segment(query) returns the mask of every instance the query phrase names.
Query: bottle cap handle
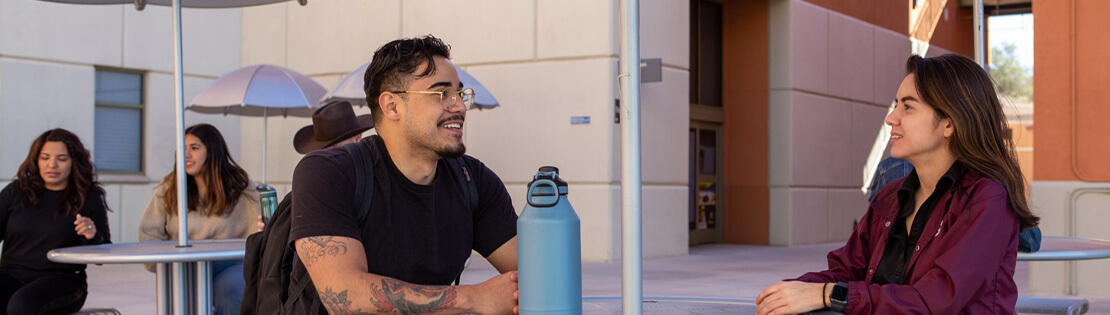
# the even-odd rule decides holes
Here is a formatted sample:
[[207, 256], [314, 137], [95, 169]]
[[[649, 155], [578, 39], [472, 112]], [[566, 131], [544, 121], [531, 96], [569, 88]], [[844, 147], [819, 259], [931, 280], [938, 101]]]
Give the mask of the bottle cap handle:
[[[527, 202], [530, 206], [540, 208], [549, 207], [553, 206], [557, 204], [559, 200], [559, 189], [556, 183], [549, 179], [538, 179], [533, 182], [529, 187], [527, 194]], [[549, 203], [533, 202], [533, 191], [540, 186], [550, 186], [554, 194], [552, 201]]]

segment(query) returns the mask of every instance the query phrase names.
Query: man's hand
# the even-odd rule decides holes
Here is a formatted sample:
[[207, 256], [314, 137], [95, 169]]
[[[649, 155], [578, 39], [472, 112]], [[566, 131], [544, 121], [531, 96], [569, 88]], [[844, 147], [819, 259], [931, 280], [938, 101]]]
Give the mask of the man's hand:
[[465, 295], [465, 299], [468, 308], [473, 312], [479, 314], [515, 314], [518, 310], [517, 294], [518, 286], [518, 276], [516, 271], [511, 271], [497, 276], [478, 285], [459, 287], [460, 293]]
[[823, 308], [826, 303], [828, 291], [823, 291], [823, 286], [832, 284], [799, 282], [797, 281], [780, 281], [767, 287], [759, 293], [755, 301], [758, 307], [756, 314], [759, 315], [796, 314], [806, 312]]

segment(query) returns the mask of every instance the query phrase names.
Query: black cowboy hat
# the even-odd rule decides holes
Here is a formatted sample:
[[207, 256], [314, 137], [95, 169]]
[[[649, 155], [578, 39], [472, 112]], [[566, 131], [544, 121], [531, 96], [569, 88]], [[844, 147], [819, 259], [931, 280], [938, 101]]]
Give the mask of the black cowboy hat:
[[370, 114], [361, 115], [356, 117], [351, 104], [346, 101], [333, 101], [318, 109], [313, 113], [312, 118], [313, 123], [298, 130], [293, 139], [293, 145], [298, 153], [304, 154], [327, 147], [338, 142], [352, 137], [374, 127], [373, 120]]

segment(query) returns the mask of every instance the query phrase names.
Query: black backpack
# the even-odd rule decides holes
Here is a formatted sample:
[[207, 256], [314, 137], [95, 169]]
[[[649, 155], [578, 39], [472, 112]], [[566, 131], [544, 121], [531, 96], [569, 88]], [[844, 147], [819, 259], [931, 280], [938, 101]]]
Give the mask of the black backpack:
[[[291, 291], [287, 291], [295, 257], [295, 249], [289, 241], [292, 194], [287, 194], [277, 207], [268, 224], [263, 231], [252, 234], [247, 239], [243, 268], [245, 284], [244, 293], [240, 311], [240, 315], [267, 314], [286, 314], [311, 281], [307, 273], [298, 282], [298, 286]], [[366, 147], [360, 142], [343, 145], [354, 161], [354, 172], [356, 177], [355, 200], [358, 205], [356, 218], [359, 223], [364, 221], [370, 208], [374, 189], [374, 173], [373, 162]], [[462, 187], [468, 192], [465, 197], [469, 202], [471, 211], [476, 210], [478, 203], [477, 187], [471, 175], [469, 164], [462, 157], [446, 160]], [[319, 299], [314, 299], [312, 309], [319, 309]]]

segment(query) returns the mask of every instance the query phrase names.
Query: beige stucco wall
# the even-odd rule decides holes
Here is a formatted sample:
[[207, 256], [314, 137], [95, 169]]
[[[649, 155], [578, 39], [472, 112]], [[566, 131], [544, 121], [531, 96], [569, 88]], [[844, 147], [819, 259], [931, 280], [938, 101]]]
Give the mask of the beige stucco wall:
[[[619, 259], [620, 166], [620, 128], [613, 122], [618, 56], [617, 1], [464, 1], [441, 3], [390, 1], [317, 1], [305, 7], [287, 3], [239, 9], [183, 10], [186, 102], [219, 75], [241, 66], [264, 63], [286, 66], [311, 76], [330, 90], [347, 73], [367, 61], [379, 45], [396, 38], [435, 33], [453, 46], [453, 60], [484, 83], [504, 106], [493, 111], [471, 112], [465, 135], [471, 154], [483, 160], [504, 179], [520, 211], [526, 182], [538, 166], [554, 163], [572, 183], [571, 199], [583, 219], [584, 258], [599, 261]], [[0, 0], [0, 101], [0, 146], [13, 149], [0, 151], [0, 174], [14, 174], [35, 133], [59, 126], [75, 131], [90, 149], [94, 148], [93, 103], [95, 66], [145, 71], [144, 171], [136, 176], [101, 175], [107, 189], [115, 242], [136, 241], [134, 230], [153, 186], [172, 168], [173, 137], [172, 48], [169, 8], [148, 5], [141, 13], [129, 5], [83, 6], [24, 0]], [[643, 58], [663, 58], [664, 82], [643, 84], [644, 252], [648, 257], [686, 254], [686, 130], [688, 126], [688, 2], [647, 1], [641, 5]], [[186, 113], [186, 125], [208, 121], [222, 130], [234, 156], [256, 181], [262, 179], [263, 119]], [[282, 193], [288, 191], [292, 170], [301, 156], [291, 149], [292, 134], [311, 121], [306, 118], [269, 118], [266, 177]], [[591, 125], [569, 125], [570, 116], [592, 116]]]
[[[907, 36], [801, 0], [777, 0], [770, 3], [769, 131], [770, 243], [774, 245], [808, 244], [847, 240], [854, 220], [859, 219], [867, 209], [867, 196], [860, 192], [863, 176], [863, 166], [904, 73], [904, 63], [911, 50], [911, 43]], [[928, 55], [944, 53], [944, 48], [932, 47]]]
[[[1110, 183], [1102, 182], [1058, 181], [1033, 181], [1030, 188], [1033, 211], [1041, 217], [1040, 226], [1043, 235], [1069, 236], [1105, 239], [1110, 239], [1110, 230], [1105, 229], [1105, 224], [1110, 218], [1105, 209], [1110, 202]], [[1066, 271], [1064, 262], [1029, 262], [1029, 290], [1034, 293], [1055, 294], [1066, 294], [1069, 283], [1075, 283], [1078, 295], [1091, 296], [1110, 296], [1110, 289], [1104, 284], [1110, 281], [1110, 276], [1104, 271], [1110, 268], [1110, 260], [1089, 260], [1075, 262], [1076, 277], [1070, 277]]]
[[[145, 72], [143, 140], [144, 172], [127, 176], [101, 172], [100, 178], [106, 188], [113, 242], [134, 242], [139, 218], [152, 193], [151, 188], [173, 167], [174, 131], [171, 16], [168, 7], [149, 6], [143, 11], [135, 11], [132, 5], [73, 5], [27, 0], [0, 0], [0, 74], [0, 148], [0, 185], [6, 185], [14, 176], [34, 138], [47, 129], [62, 127], [76, 133], [90, 151], [95, 150], [94, 119], [95, 67], [106, 67]], [[189, 100], [219, 75], [241, 65], [240, 31], [242, 22], [239, 9], [217, 10], [200, 10], [184, 9], [182, 18], [184, 33], [185, 100]], [[186, 112], [186, 125], [205, 122], [214, 124], [223, 132], [234, 157], [240, 158], [239, 118]]]
[[[470, 153], [495, 170], [505, 183], [518, 211], [524, 208], [525, 185], [540, 165], [557, 165], [570, 185], [570, 199], [582, 219], [583, 259], [591, 261], [618, 260], [620, 253], [620, 125], [614, 123], [614, 100], [620, 96], [616, 82], [618, 58], [617, 1], [567, 1], [544, 0], [538, 1], [464, 1], [436, 2], [390, 1], [340, 1], [314, 2], [303, 8], [294, 3], [243, 8], [242, 64], [267, 63], [287, 66], [312, 77], [331, 90], [344, 75], [370, 60], [374, 49], [395, 38], [434, 34], [452, 46], [452, 61], [473, 75], [496, 96], [502, 107], [494, 110], [469, 112], [464, 136]], [[688, 2], [677, 1], [644, 1], [641, 5], [641, 57], [663, 59], [664, 81], [642, 84], [644, 252], [647, 257], [682, 255], [687, 252], [687, 162], [689, 30]], [[283, 193], [288, 190], [291, 173], [300, 157], [291, 148], [292, 134], [311, 121], [301, 118], [269, 120], [268, 179]], [[252, 175], [261, 172], [261, 119], [243, 117], [241, 127], [242, 163]], [[590, 125], [570, 125], [570, 116], [591, 116]], [[369, 113], [367, 108], [358, 108], [358, 113]]]

